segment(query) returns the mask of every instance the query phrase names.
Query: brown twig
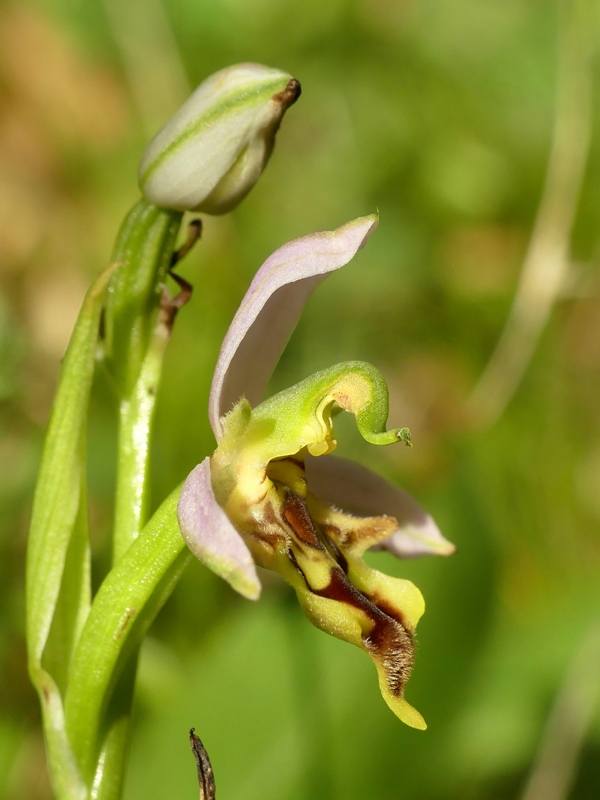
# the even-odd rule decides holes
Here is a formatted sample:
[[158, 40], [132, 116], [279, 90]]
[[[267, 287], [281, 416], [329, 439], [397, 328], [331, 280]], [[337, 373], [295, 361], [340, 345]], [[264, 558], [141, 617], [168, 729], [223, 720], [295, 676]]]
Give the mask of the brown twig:
[[195, 219], [189, 222], [186, 240], [182, 246], [172, 254], [168, 275], [176, 282], [179, 288], [178, 294], [173, 297], [164, 285], [160, 302], [159, 325], [165, 326], [167, 337], [171, 333], [176, 315], [180, 309], [190, 301], [194, 287], [186, 280], [172, 271], [174, 266], [192, 249], [200, 237], [202, 230], [202, 223], [200, 219]]
[[165, 286], [163, 289], [160, 305], [159, 324], [166, 326], [168, 336], [173, 328], [175, 318], [179, 310], [190, 301], [193, 291], [192, 285], [182, 277], [170, 271], [168, 273], [173, 280], [178, 284], [180, 291], [173, 298]]
[[192, 219], [188, 225], [187, 236], [186, 240], [180, 248], [172, 254], [170, 266], [171, 269], [190, 252], [200, 237], [202, 232], [202, 221], [199, 219]]
[[195, 729], [193, 728], [189, 732], [190, 745], [196, 761], [198, 776], [200, 800], [215, 800], [215, 782], [212, 767], [207, 752], [200, 739], [195, 733]]

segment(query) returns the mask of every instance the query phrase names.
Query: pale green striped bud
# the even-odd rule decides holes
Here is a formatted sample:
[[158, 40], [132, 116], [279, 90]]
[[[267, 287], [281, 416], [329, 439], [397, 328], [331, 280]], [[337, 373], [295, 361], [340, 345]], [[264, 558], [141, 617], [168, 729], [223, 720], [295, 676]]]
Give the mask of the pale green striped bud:
[[183, 211], [191, 210], [220, 215], [230, 210], [242, 200], [259, 178], [273, 149], [275, 135], [285, 111], [300, 95], [300, 84], [287, 73], [258, 64], [247, 63], [228, 67], [207, 78], [150, 142], [141, 160], [139, 172], [139, 185], [144, 196], [157, 206]]

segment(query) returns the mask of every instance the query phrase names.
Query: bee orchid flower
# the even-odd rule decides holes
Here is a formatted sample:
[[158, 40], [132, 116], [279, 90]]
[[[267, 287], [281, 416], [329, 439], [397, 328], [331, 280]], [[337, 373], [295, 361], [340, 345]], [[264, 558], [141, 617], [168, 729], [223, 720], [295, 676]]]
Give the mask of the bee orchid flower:
[[326, 369], [263, 401], [266, 385], [311, 292], [330, 273], [348, 263], [378, 225], [376, 215], [357, 219], [333, 231], [307, 235], [285, 245], [268, 258], [256, 275], [235, 316], [221, 348], [210, 393], [209, 417], [218, 445], [216, 451], [195, 468], [184, 483], [178, 507], [179, 524], [185, 540], [195, 556], [248, 599], [257, 599], [261, 588], [255, 565], [277, 571], [291, 584], [306, 615], [317, 627], [368, 652], [377, 668], [381, 693], [392, 711], [409, 726], [425, 729], [423, 717], [404, 699], [404, 689], [413, 665], [415, 627], [425, 608], [422, 594], [409, 580], [392, 578], [368, 566], [362, 559], [366, 549], [385, 549], [399, 557], [451, 553], [455, 548], [443, 538], [431, 517], [406, 493], [360, 465], [331, 455], [336, 446], [332, 417], [342, 409], [355, 415], [358, 430], [369, 443], [385, 445], [400, 441], [411, 444], [407, 428], [386, 430], [388, 399], [386, 383], [376, 369], [366, 362], [351, 361]]

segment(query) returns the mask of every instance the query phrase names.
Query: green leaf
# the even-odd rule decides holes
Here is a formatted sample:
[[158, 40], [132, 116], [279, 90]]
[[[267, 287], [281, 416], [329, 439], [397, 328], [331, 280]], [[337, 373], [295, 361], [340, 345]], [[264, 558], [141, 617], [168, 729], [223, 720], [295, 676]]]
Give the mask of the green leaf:
[[107, 576], [95, 597], [72, 660], [65, 706], [68, 735], [86, 780], [91, 780], [100, 752], [101, 743], [99, 737], [103, 716], [118, 678], [176, 584], [192, 557], [186, 547], [178, 527], [176, 510], [180, 492], [180, 486], [162, 504], [123, 557]]
[[[84, 484], [85, 472], [85, 432], [101, 313], [107, 285], [117, 265], [111, 264], [94, 282], [86, 295], [64, 360], [56, 397], [47, 433], [34, 499], [27, 557], [27, 638], [31, 679], [39, 692], [54, 787], [58, 797], [70, 800], [82, 800], [87, 797], [87, 790], [65, 732], [64, 711], [59, 684], [64, 686], [67, 676], [69, 657], [89, 609], [90, 593], [89, 551]], [[53, 645], [45, 652], [50, 637]], [[47, 668], [57, 672], [55, 678]]]
[[88, 406], [95, 363], [95, 354], [104, 295], [109, 281], [117, 265], [111, 264], [94, 282], [87, 293], [65, 356], [56, 397], [49, 424], [34, 498], [27, 557], [27, 636], [30, 667], [35, 668], [36, 675], [48, 637], [59, 596], [68, 550], [81, 502], [81, 488], [84, 476], [84, 440]]
[[86, 488], [82, 479], [78, 513], [73, 528], [66, 556], [58, 600], [55, 608], [50, 631], [43, 654], [42, 663], [44, 668], [54, 679], [63, 695], [66, 688], [72, 652], [90, 608], [91, 602], [91, 558], [88, 526]]
[[50, 675], [46, 671], [34, 666], [31, 670], [32, 680], [38, 689], [40, 695], [45, 736], [49, 763], [52, 767], [52, 777], [53, 787], [59, 800], [88, 800], [88, 792], [66, 734], [63, 705], [60, 691]]

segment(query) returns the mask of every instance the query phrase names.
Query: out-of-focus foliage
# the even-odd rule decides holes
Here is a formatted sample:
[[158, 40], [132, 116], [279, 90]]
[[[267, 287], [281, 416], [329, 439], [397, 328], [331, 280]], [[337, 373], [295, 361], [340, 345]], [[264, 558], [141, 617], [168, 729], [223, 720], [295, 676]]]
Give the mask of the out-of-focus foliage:
[[[187, 732], [194, 725], [212, 757], [221, 799], [282, 798], [500, 798], [521, 796], [556, 710], [568, 737], [551, 764], [558, 769], [575, 741], [572, 798], [597, 798], [600, 784], [600, 717], [593, 692], [582, 742], [568, 733], [578, 688], [599, 672], [597, 634], [600, 611], [600, 300], [598, 245], [600, 141], [596, 90], [591, 147], [572, 238], [570, 277], [513, 400], [495, 426], [477, 430], [465, 411], [467, 399], [492, 352], [508, 314], [541, 196], [553, 127], [559, 26], [554, 2], [511, 0], [277, 0], [106, 0], [92, 4], [83, 0], [4, 1], [0, 13], [0, 799], [41, 800], [49, 796], [36, 700], [26, 676], [23, 630], [23, 559], [30, 498], [59, 365], [85, 287], [107, 260], [121, 219], [136, 197], [137, 158], [151, 135], [204, 76], [231, 63], [252, 59], [287, 70], [302, 82], [303, 96], [285, 120], [270, 166], [243, 205], [227, 218], [206, 219], [203, 240], [178, 268], [195, 286], [194, 298], [177, 319], [160, 397], [154, 459], [154, 498], [161, 499], [214, 447], [206, 415], [208, 388], [220, 340], [254, 272], [272, 250], [295, 235], [335, 226], [379, 207], [382, 224], [366, 250], [315, 293], [273, 382], [280, 388], [338, 361], [365, 358], [381, 369], [391, 385], [391, 425], [409, 425], [415, 447], [373, 451], [363, 446], [351, 424], [340, 418], [340, 453], [357, 456], [407, 487], [432, 512], [459, 552], [449, 560], [396, 563], [380, 553], [372, 560], [414, 580], [427, 598], [416, 667], [407, 694], [430, 723], [426, 734], [402, 727], [381, 701], [372, 665], [361, 653], [310, 628], [296, 608], [288, 588], [265, 574], [266, 594], [256, 606], [240, 599], [198, 564], [192, 565], [153, 629], [143, 653], [127, 799], [197, 796]], [[112, 511], [115, 405], [108, 382], [98, 379], [93, 400], [89, 462], [97, 571], [107, 563], [106, 538]], [[600, 34], [600, 14], [589, 18], [595, 40]]]

